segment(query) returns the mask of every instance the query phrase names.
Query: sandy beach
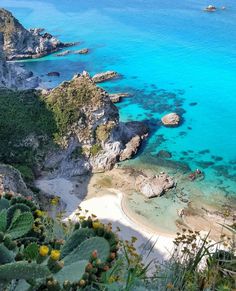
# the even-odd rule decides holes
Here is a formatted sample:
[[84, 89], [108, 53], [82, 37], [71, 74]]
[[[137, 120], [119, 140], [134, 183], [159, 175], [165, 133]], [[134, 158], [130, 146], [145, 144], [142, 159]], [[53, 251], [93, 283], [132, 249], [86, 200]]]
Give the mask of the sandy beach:
[[[153, 259], [162, 260], [168, 259], [174, 248], [173, 240], [176, 235], [176, 231], [170, 231], [159, 224], [154, 224], [152, 220], [148, 220], [143, 216], [137, 214], [128, 204], [130, 197], [130, 193], [133, 189], [135, 173], [126, 169], [115, 169], [107, 172], [94, 174], [89, 177], [77, 177], [69, 179], [61, 178], [55, 178], [51, 179], [46, 176], [36, 181], [36, 186], [46, 194], [58, 196], [61, 198], [62, 205], [64, 205], [65, 217], [75, 221], [79, 205], [83, 211], [87, 210], [89, 214], [94, 214], [105, 223], [111, 222], [115, 231], [118, 226], [120, 230], [120, 238], [128, 240], [133, 236], [137, 238], [136, 246], [138, 253], [143, 254], [145, 262]], [[173, 212], [172, 216], [164, 214], [164, 219], [170, 224], [176, 225], [177, 230], [184, 227], [199, 231], [204, 237], [211, 229], [210, 238], [218, 242], [223, 230], [220, 224], [224, 224], [226, 220], [213, 209], [209, 208], [205, 205], [197, 208], [194, 202], [185, 207], [185, 215], [181, 218], [177, 216], [176, 210], [183, 206], [176, 202], [172, 202], [166, 206], [171, 208], [168, 213]], [[143, 201], [143, 208], [147, 213], [149, 205], [148, 201]], [[149, 257], [145, 259], [145, 255], [148, 254], [152, 245], [155, 245]], [[155, 211], [164, 211], [162, 208]]]
[[[121, 191], [111, 188], [107, 189], [107, 192], [100, 196], [96, 195], [96, 193], [91, 193], [84, 199], [82, 199], [73, 194], [74, 183], [73, 182], [63, 178], [58, 178], [50, 180], [45, 178], [38, 180], [36, 184], [40, 189], [49, 194], [59, 196], [66, 205], [66, 209], [65, 209], [67, 217], [75, 221], [76, 219], [76, 213], [79, 205], [84, 210], [88, 210], [88, 213], [95, 215], [105, 223], [111, 222], [114, 230], [118, 227], [120, 228], [120, 237], [123, 239], [128, 240], [133, 236], [137, 238], [136, 247], [138, 252], [143, 255], [145, 261], [151, 261], [152, 259], [163, 260], [168, 259], [174, 246], [172, 241], [173, 241], [174, 236], [170, 234], [169, 236], [164, 235], [136, 221], [129, 215], [125, 211], [125, 207], [122, 202], [123, 200], [123, 195]], [[153, 244], [156, 244], [148, 257], [146, 257]]]

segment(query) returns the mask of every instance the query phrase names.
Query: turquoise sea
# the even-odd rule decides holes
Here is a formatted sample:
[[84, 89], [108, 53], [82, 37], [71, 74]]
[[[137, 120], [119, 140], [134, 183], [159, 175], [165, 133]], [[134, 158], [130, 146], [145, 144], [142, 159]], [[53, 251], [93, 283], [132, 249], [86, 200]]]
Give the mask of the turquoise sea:
[[[118, 1], [112, 0], [49, 0], [45, 1], [25, 0], [1, 0], [1, 5], [13, 12], [25, 27], [44, 27], [49, 32], [57, 36], [63, 41], [81, 41], [80, 45], [70, 49], [74, 50], [85, 47], [92, 49], [89, 55], [77, 55], [73, 54], [62, 57], [51, 55], [38, 60], [25, 62], [26, 66], [38, 74], [52, 87], [65, 79], [69, 79], [76, 73], [86, 70], [92, 74], [107, 70], [114, 70], [122, 74], [123, 78], [115, 81], [103, 83], [102, 87], [111, 92], [131, 92], [133, 97], [124, 99], [119, 105], [121, 121], [134, 120], [142, 120], [147, 122], [151, 129], [151, 134], [138, 157], [127, 163], [157, 169], [163, 168], [172, 173], [182, 171], [187, 176], [191, 170], [198, 168], [205, 172], [205, 181], [192, 183], [205, 198], [214, 201], [215, 197], [236, 196], [236, 4], [234, 0], [215, 0], [211, 2], [204, 0], [122, 0]], [[160, 125], [160, 119], [165, 113], [177, 111], [183, 118], [183, 124], [177, 128], [166, 128]], [[157, 158], [158, 150], [169, 150], [172, 154], [172, 158], [165, 160]], [[203, 12], [203, 8], [210, 4], [220, 7], [215, 13]], [[44, 76], [49, 71], [60, 71], [60, 78]], [[141, 198], [139, 196], [130, 201], [136, 200], [136, 208], [143, 209]], [[190, 185], [186, 191], [191, 192]], [[224, 5], [226, 10], [220, 9]]]

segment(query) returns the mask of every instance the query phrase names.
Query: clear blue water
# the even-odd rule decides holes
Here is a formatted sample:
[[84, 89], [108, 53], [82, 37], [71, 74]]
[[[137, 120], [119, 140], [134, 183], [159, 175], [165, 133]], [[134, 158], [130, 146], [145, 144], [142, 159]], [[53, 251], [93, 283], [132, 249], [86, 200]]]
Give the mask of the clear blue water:
[[[203, 169], [207, 177], [199, 185], [207, 195], [224, 188], [224, 193], [233, 195], [236, 191], [236, 50], [236, 5], [234, 0], [215, 0], [211, 2], [204, 0], [124, 0], [103, 0], [97, 1], [93, 0], [21, 1], [2, 0], [0, 5], [11, 10], [26, 27], [43, 27], [64, 41], [81, 41], [81, 45], [71, 48], [74, 50], [85, 47], [91, 48], [91, 53], [87, 55], [69, 55], [61, 58], [53, 55], [26, 63], [26, 66], [41, 75], [44, 80], [48, 80], [44, 73], [51, 71], [60, 71], [61, 78], [52, 78], [48, 84], [52, 86], [66, 79], [70, 79], [74, 74], [85, 69], [92, 74], [100, 71], [114, 70], [123, 75], [123, 79], [105, 83], [101, 85], [110, 92], [132, 92], [134, 96], [118, 104], [121, 120], [148, 120], [152, 133], [142, 152], [133, 162], [160, 166], [161, 161], [155, 155], [161, 149], [170, 151], [173, 155], [171, 161], [164, 165], [171, 169], [181, 165], [173, 162], [186, 163], [193, 170], [197, 168]], [[165, 128], [160, 125], [160, 118], [165, 114], [172, 111], [178, 112], [183, 116], [184, 123], [179, 128]], [[214, 13], [206, 13], [201, 10], [210, 3], [218, 7], [226, 6], [225, 10], [219, 10]], [[192, 106], [193, 101], [198, 104]]]

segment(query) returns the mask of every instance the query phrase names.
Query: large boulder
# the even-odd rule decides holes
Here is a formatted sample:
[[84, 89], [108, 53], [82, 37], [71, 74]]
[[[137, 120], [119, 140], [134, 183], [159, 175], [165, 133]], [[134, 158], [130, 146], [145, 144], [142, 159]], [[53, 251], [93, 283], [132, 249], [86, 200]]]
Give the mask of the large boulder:
[[176, 113], [170, 113], [168, 114], [163, 117], [162, 118], [161, 120], [164, 125], [167, 126], [178, 126], [180, 122], [180, 116]]
[[140, 192], [148, 198], [158, 197], [165, 193], [167, 190], [172, 188], [175, 186], [175, 182], [173, 178], [164, 173], [150, 177], [147, 177], [143, 175], [139, 175], [136, 179], [136, 190]]

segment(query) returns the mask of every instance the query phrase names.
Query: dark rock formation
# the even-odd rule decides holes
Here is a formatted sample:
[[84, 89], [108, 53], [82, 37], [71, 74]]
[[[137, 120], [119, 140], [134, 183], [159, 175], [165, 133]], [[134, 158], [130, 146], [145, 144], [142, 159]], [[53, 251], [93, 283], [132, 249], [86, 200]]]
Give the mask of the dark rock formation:
[[59, 77], [60, 75], [60, 73], [58, 72], [51, 72], [47, 73], [47, 76], [55, 76]]

